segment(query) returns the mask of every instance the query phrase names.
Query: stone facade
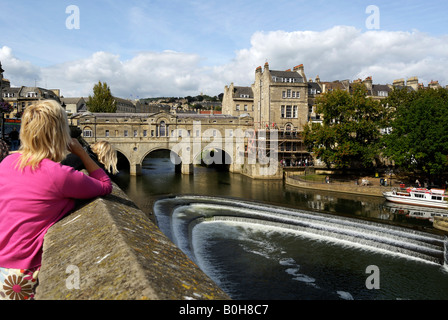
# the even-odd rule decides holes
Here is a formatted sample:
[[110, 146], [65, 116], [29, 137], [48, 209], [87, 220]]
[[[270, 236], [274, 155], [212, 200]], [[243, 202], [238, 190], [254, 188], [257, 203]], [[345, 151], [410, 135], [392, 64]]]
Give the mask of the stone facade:
[[281, 71], [269, 70], [269, 63], [265, 63], [263, 72], [261, 68], [257, 68], [255, 74], [255, 81], [252, 87], [254, 94], [254, 103], [255, 107], [254, 116], [254, 123], [256, 128], [260, 129], [271, 128], [275, 128], [282, 131], [292, 131], [301, 132], [308, 121], [308, 85], [304, 72], [303, 65], [295, 67], [294, 70]]
[[87, 109], [86, 104], [86, 100], [82, 97], [74, 97], [72, 98], [61, 98], [62, 106], [66, 108], [65, 109], [68, 115], [69, 116], [73, 115], [79, 112], [85, 112]]
[[249, 115], [250, 117], [254, 117], [254, 98], [253, 91], [251, 87], [245, 87], [235, 86], [232, 82], [229, 86], [225, 86], [224, 91], [222, 106], [222, 113], [234, 116]]
[[3, 101], [7, 102], [14, 107], [14, 111], [10, 114], [5, 116], [8, 118], [12, 118], [18, 112], [22, 112], [27, 107], [37, 101], [42, 100], [52, 99], [62, 103], [59, 96], [59, 92], [56, 90], [51, 90], [38, 87], [29, 87], [23, 86], [21, 87], [3, 87], [2, 91], [2, 95]]
[[181, 150], [177, 150], [179, 156], [183, 156], [183, 151], [191, 162], [182, 161], [182, 172], [187, 174], [191, 173], [193, 164], [199, 164], [204, 154], [212, 149], [224, 151], [225, 160], [221, 160], [223, 164], [228, 164], [231, 172], [239, 172], [241, 168], [236, 162], [237, 157], [243, 157], [247, 149], [247, 139], [243, 139], [243, 144], [238, 144], [236, 134], [253, 128], [252, 117], [234, 117], [225, 115], [174, 114], [163, 112], [151, 114], [138, 114], [88, 113], [76, 115], [70, 118], [71, 124], [80, 128], [82, 132], [82, 136], [89, 144], [102, 140], [107, 140], [114, 146], [116, 150], [125, 156], [130, 163], [130, 174], [139, 174], [143, 160], [150, 153], [157, 150], [173, 150], [181, 145]]

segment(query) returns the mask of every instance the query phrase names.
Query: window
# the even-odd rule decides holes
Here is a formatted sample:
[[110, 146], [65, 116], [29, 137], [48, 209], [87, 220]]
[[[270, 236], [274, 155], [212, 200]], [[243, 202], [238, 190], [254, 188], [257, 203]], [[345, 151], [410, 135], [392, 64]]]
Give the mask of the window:
[[290, 106], [286, 106], [286, 118], [291, 118], [292, 116], [292, 107]]
[[290, 105], [284, 106], [285, 105], [281, 106], [281, 118], [298, 118], [298, 106], [292, 106]]
[[248, 105], [244, 105], [244, 111], [248, 111]]
[[286, 90], [288, 91], [282, 91], [282, 98], [287, 99], [294, 98], [292, 99], [300, 98], [300, 91], [293, 91], [290, 89]]
[[414, 197], [420, 198], [424, 198], [424, 195], [422, 194], [414, 194]]
[[240, 106], [238, 103], [236, 106], [236, 111], [239, 111], [240, 110]]
[[109, 130], [105, 130], [105, 136], [108, 137], [110, 136], [110, 134]]
[[134, 130], [134, 137], [137, 137], [138, 135], [138, 131], [136, 130]]
[[143, 137], [147, 137], [147, 130], [143, 130]]
[[93, 136], [92, 131], [90, 128], [85, 128], [83, 131], [83, 137], [85, 137], [89, 138]]
[[128, 137], [129, 133], [128, 135], [128, 130], [124, 130], [124, 137]]
[[166, 124], [163, 120], [160, 124], [159, 133], [160, 136], [165, 137], [166, 135]]
[[378, 96], [384, 97], [388, 97], [388, 92], [386, 91], [379, 91], [378, 94]]

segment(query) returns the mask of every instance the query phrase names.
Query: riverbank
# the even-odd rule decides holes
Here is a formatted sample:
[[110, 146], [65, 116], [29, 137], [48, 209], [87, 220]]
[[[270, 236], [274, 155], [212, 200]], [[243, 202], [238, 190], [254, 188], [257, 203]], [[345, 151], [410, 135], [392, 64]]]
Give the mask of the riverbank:
[[[389, 182], [389, 186], [383, 186], [380, 182], [381, 178], [366, 177], [362, 179], [340, 180], [334, 179], [330, 174], [327, 182], [324, 175], [319, 179], [306, 179], [304, 175], [298, 174], [295, 172], [285, 172], [285, 184], [292, 186], [308, 189], [312, 189], [319, 190], [339, 192], [371, 196], [382, 197], [384, 192], [389, 191], [396, 183], [396, 187], [400, 187], [398, 182]], [[313, 176], [319, 176], [318, 174]]]

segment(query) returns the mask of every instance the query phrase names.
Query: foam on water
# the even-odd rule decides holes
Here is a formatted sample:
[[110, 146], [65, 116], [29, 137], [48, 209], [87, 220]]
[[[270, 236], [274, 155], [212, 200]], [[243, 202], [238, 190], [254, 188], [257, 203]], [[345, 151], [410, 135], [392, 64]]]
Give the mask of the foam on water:
[[[323, 290], [345, 300], [353, 300], [352, 290], [354, 288], [345, 288], [343, 277], [338, 287], [332, 287], [332, 283], [325, 280], [325, 273], [316, 273], [311, 270], [302, 269], [302, 261], [298, 262], [290, 255], [287, 248], [270, 242], [271, 239], [304, 239], [306, 244], [315, 243], [326, 246], [335, 246], [350, 252], [362, 251], [364, 256], [373, 253], [430, 265], [442, 265], [448, 274], [448, 264], [442, 261], [444, 254], [448, 249], [448, 240], [436, 235], [379, 223], [296, 209], [282, 208], [239, 200], [210, 197], [181, 196], [157, 201], [153, 207], [162, 232], [170, 234], [170, 238], [207, 274], [218, 284], [225, 287], [230, 282], [218, 270], [226, 270], [225, 261], [207, 256], [207, 252], [221, 250], [225, 257], [232, 258], [232, 252], [227, 248], [221, 248], [214, 239], [228, 239], [239, 253], [246, 252], [248, 259], [254, 259], [261, 265], [257, 266], [250, 262], [248, 268], [263, 268], [264, 261], [274, 268], [276, 264], [282, 273], [298, 286], [304, 286], [312, 290]], [[351, 257], [357, 257], [357, 253], [350, 253]], [[357, 297], [360, 292], [353, 292]]]
[[[273, 228], [296, 232], [302, 236], [370, 250], [386, 253], [394, 254], [412, 259], [418, 259], [432, 263], [440, 263], [446, 252], [446, 240], [437, 236], [393, 226], [318, 213], [263, 205], [238, 200], [209, 197], [183, 196], [172, 199], [172, 201], [180, 201], [179, 206], [174, 208], [172, 215], [170, 232], [178, 245], [187, 248], [188, 239], [184, 239], [187, 226], [184, 221], [186, 210], [191, 210], [203, 218], [229, 223], [238, 224], [249, 224], [259, 228], [264, 225], [269, 229]], [[156, 202], [155, 208], [156, 214], [160, 209]]]

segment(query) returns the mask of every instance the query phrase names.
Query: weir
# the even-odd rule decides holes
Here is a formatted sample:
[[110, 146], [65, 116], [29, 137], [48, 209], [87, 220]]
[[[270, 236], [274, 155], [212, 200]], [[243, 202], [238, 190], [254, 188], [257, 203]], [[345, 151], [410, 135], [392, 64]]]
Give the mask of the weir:
[[[319, 239], [372, 251], [443, 265], [446, 261], [447, 251], [447, 240], [441, 236], [386, 224], [316, 212], [298, 210], [257, 204], [246, 201], [212, 197], [181, 196], [177, 197], [159, 200], [154, 207], [156, 215], [161, 206], [169, 206], [174, 219], [177, 212], [182, 212], [186, 208], [207, 208], [203, 212], [211, 211], [219, 213], [199, 217], [189, 222], [187, 227], [191, 230], [176, 231], [179, 233], [188, 233], [198, 224], [208, 221], [234, 222], [232, 223], [267, 225], [273, 228], [278, 228], [298, 233], [303, 237]], [[177, 232], [171, 228], [171, 232]]]

